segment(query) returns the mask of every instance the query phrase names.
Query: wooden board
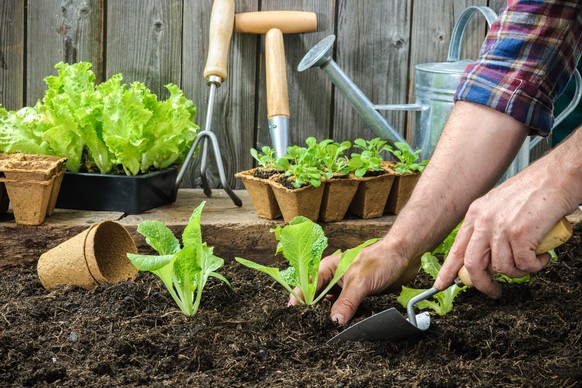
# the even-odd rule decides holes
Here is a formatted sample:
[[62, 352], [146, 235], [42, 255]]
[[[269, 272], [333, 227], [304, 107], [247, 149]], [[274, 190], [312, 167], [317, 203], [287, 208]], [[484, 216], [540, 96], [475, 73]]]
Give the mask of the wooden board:
[[[10, 212], [0, 217], [0, 268], [37, 260], [41, 254], [81, 232], [97, 221], [112, 220], [118, 222], [128, 229], [142, 253], [151, 252], [141, 235], [136, 232], [137, 226], [145, 220], [159, 220], [168, 226], [179, 237], [195, 207], [206, 200], [202, 218], [202, 228], [203, 238], [210, 246], [214, 246], [216, 254], [226, 259], [231, 259], [237, 256], [263, 261], [272, 259], [276, 246], [276, 240], [270, 230], [278, 225], [283, 224], [282, 220], [270, 220], [262, 219], [257, 216], [245, 190], [236, 190], [237, 195], [243, 200], [243, 206], [239, 208], [234, 205], [224, 190], [214, 190], [211, 198], [206, 197], [200, 189], [181, 189], [175, 203], [153, 209], [138, 215], [129, 215], [119, 212], [80, 211], [63, 209], [58, 209], [39, 226], [16, 225]], [[346, 249], [357, 245], [370, 238], [383, 236], [392, 224], [395, 216], [386, 216], [381, 218], [366, 220], [356, 218], [334, 223], [322, 224], [329, 241], [328, 253], [332, 253], [337, 249]]]

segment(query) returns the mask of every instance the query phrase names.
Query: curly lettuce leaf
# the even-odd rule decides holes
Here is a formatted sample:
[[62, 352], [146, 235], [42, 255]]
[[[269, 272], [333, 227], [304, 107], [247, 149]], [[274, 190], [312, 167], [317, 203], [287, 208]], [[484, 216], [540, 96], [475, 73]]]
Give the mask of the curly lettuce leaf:
[[0, 106], [0, 151], [8, 153], [51, 154], [49, 145], [43, 138], [43, 133], [41, 123], [41, 116], [37, 106], [33, 107], [25, 107], [17, 111], [8, 111]]
[[86, 146], [92, 155], [97, 157], [95, 162], [101, 171], [109, 171], [111, 167], [110, 158], [102, 141], [96, 134], [95, 128], [97, 127], [101, 117], [100, 101], [95, 94], [95, 75], [91, 70], [92, 65], [87, 62], [81, 62], [71, 65], [61, 62], [55, 65], [58, 70], [58, 75], [45, 77], [45, 81], [48, 87], [39, 108], [42, 115], [42, 123], [45, 128], [43, 139], [48, 142], [55, 154], [67, 157], [67, 166], [69, 170], [74, 172], [79, 171], [82, 163], [83, 152]]

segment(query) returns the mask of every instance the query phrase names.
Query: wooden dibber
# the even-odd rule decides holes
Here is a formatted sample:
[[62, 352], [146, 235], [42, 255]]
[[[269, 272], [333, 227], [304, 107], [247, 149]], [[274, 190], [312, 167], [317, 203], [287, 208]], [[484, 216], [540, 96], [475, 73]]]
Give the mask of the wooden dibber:
[[267, 108], [271, 138], [278, 157], [283, 156], [286, 152], [288, 140], [290, 109], [289, 110], [288, 89], [283, 34], [310, 32], [317, 30], [317, 18], [315, 13], [298, 11], [261, 11], [235, 14], [234, 29], [238, 33], [265, 34], [265, 54], [267, 98]]
[[[545, 253], [561, 245], [570, 239], [573, 233], [572, 227], [569, 221], [564, 217], [559, 221], [554, 226], [542, 240], [535, 252], [538, 255]], [[473, 286], [473, 283], [467, 270], [464, 265], [458, 272], [458, 279], [466, 286]], [[488, 271], [493, 274], [494, 272], [490, 266]]]

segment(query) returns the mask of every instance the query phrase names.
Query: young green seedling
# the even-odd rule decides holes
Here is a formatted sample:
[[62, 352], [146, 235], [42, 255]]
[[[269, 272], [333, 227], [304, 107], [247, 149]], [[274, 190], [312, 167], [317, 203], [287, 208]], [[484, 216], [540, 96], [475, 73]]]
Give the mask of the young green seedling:
[[200, 304], [203, 290], [209, 277], [214, 277], [230, 285], [227, 279], [215, 272], [219, 268], [224, 264], [223, 260], [213, 254], [213, 248], [202, 242], [200, 219], [205, 202], [202, 202], [193, 212], [182, 234], [183, 247], [181, 248], [178, 240], [167, 226], [156, 220], [142, 222], [138, 227], [137, 231], [144, 236], [146, 241], [160, 255], [145, 255], [128, 253], [127, 256], [137, 269], [154, 273], [160, 278], [176, 303], [187, 317], [196, 314]]
[[320, 187], [322, 182], [323, 172], [319, 167], [317, 155], [317, 143], [315, 137], [310, 137], [306, 139], [307, 147], [293, 146], [288, 147], [286, 155], [278, 159], [277, 164], [280, 169], [285, 171], [285, 175], [289, 180], [293, 184], [294, 188], [300, 188], [306, 185], [311, 185], [315, 187]]
[[397, 148], [397, 150], [389, 150], [399, 161], [395, 164], [394, 169], [397, 172], [401, 174], [413, 173], [418, 172], [422, 172], [428, 162], [428, 160], [417, 162], [420, 156], [421, 150], [417, 150], [412, 152], [410, 147], [407, 143], [399, 142], [395, 142], [394, 144]]
[[[273, 231], [278, 242], [275, 254], [282, 253], [290, 266], [284, 270], [273, 267], [267, 267], [239, 257], [235, 257], [236, 261], [250, 268], [261, 271], [269, 275], [282, 285], [285, 289], [296, 297], [302, 303], [309, 305], [315, 304], [328, 293], [331, 288], [345, 273], [352, 262], [363, 248], [374, 243], [377, 239], [369, 240], [354, 248], [346, 250], [342, 255], [333, 278], [327, 286], [316, 296], [319, 266], [323, 252], [327, 246], [327, 240], [321, 226], [302, 216], [297, 216], [286, 227], [277, 226]], [[298, 287], [301, 291], [303, 298], [293, 291], [293, 287]], [[339, 250], [336, 254], [342, 253]]]
[[393, 149], [383, 140], [379, 138], [375, 138], [368, 141], [359, 138], [354, 141], [354, 147], [362, 150], [361, 153], [352, 153], [349, 163], [349, 168], [358, 177], [363, 177], [369, 172], [382, 170], [382, 163], [383, 159], [381, 152], [385, 151], [389, 152]]
[[264, 169], [273, 169], [278, 170], [277, 163], [277, 158], [275, 155], [275, 149], [268, 146], [263, 146], [260, 153], [255, 148], [251, 148], [250, 152], [252, 157], [256, 160], [259, 166]]
[[348, 159], [343, 153], [351, 147], [351, 142], [347, 141], [340, 143], [335, 142], [330, 139], [326, 139], [317, 144], [317, 156], [319, 165], [324, 174], [327, 179], [330, 179], [336, 176], [345, 176], [350, 172], [348, 163]]

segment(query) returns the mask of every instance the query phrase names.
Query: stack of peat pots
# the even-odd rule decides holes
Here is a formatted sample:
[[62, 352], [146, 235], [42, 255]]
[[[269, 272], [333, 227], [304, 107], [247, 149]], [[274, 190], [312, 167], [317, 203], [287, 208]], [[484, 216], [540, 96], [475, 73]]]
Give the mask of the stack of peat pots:
[[370, 219], [380, 217], [385, 214], [398, 214], [407, 202], [419, 178], [421, 173], [399, 174], [392, 168], [394, 162], [383, 162], [383, 170], [376, 172], [370, 176], [357, 177], [352, 173], [342, 177], [337, 177], [323, 181], [319, 187], [309, 185], [296, 189], [286, 184], [284, 172], [275, 172], [265, 177], [259, 168], [243, 171], [236, 174], [242, 181], [249, 195], [259, 217], [273, 220], [282, 217], [287, 224], [296, 216], [300, 215], [308, 218], [313, 221], [330, 222], [342, 221], [348, 213], [358, 218]]
[[0, 154], [0, 214], [8, 209], [8, 201], [12, 206], [12, 210], [17, 224], [28, 225], [39, 225], [43, 223], [46, 216], [50, 216], [54, 210], [65, 170], [65, 158], [55, 156], [24, 154], [18, 153], [14, 154]]

